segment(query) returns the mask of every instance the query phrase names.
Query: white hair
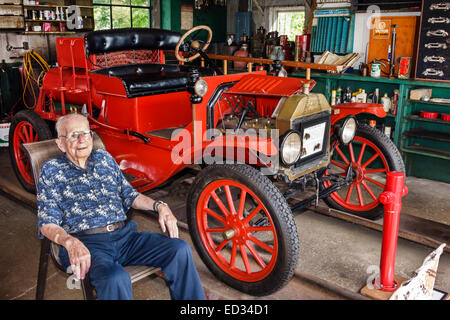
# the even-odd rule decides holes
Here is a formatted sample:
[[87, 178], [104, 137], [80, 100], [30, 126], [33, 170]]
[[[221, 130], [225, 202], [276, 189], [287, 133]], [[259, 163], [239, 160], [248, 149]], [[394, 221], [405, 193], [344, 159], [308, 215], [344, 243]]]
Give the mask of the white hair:
[[82, 117], [88, 121], [86, 117], [84, 115], [76, 113], [71, 113], [63, 116], [59, 117], [55, 125], [56, 133], [57, 131], [57, 136], [59, 137], [62, 132], [62, 130], [64, 127], [63, 123], [67, 120], [70, 120], [75, 117]]

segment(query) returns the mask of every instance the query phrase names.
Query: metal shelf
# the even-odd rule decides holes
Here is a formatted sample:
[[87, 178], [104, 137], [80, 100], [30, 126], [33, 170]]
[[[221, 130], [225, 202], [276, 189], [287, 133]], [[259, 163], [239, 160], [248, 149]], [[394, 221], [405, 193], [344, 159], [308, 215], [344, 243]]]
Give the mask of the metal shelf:
[[438, 118], [433, 119], [431, 118], [424, 118], [417, 115], [409, 114], [411, 115], [405, 115], [405, 118], [409, 120], [417, 121], [421, 121], [433, 123], [446, 124], [450, 125], [450, 121], [443, 120]]
[[66, 22], [66, 20], [53, 20], [37, 19], [24, 19], [25, 22]]
[[449, 103], [437, 102], [430, 101], [416, 100], [409, 99], [408, 102], [414, 104], [424, 104], [428, 105], [441, 106], [450, 107], [450, 105]]
[[25, 31], [24, 34], [36, 34], [43, 35], [60, 34], [74, 34], [77, 32], [49, 32], [33, 31]]
[[450, 151], [445, 150], [421, 146], [419, 145], [409, 145], [411, 146], [404, 147], [400, 150], [403, 152], [418, 155], [432, 157], [440, 159], [449, 160], [450, 160]]
[[442, 142], [446, 142], [450, 143], [450, 133], [435, 131], [427, 130], [418, 128], [414, 128], [410, 130], [403, 132], [403, 135], [414, 138], [419, 138], [433, 140]]
[[[58, 7], [67, 8], [70, 6], [64, 5], [23, 5], [23, 7], [27, 7], [36, 8], [38, 7], [43, 8], [54, 8]], [[80, 8], [84, 8], [93, 9], [93, 6], [90, 6], [76, 5]]]

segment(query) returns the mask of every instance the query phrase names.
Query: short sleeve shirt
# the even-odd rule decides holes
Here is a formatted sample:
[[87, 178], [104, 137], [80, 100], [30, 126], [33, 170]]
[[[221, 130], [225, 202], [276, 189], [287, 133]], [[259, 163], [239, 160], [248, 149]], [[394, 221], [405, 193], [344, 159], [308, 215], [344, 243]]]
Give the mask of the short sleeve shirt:
[[[129, 183], [125, 178], [113, 157], [106, 150], [98, 149], [92, 152], [87, 161], [85, 169], [77, 166], [68, 159], [65, 155], [46, 161], [41, 168], [37, 189], [38, 223], [39, 230], [45, 224], [53, 223], [63, 228], [69, 234], [126, 220], [126, 214], [135, 199], [139, 194]], [[42, 238], [40, 231], [38, 235]]]

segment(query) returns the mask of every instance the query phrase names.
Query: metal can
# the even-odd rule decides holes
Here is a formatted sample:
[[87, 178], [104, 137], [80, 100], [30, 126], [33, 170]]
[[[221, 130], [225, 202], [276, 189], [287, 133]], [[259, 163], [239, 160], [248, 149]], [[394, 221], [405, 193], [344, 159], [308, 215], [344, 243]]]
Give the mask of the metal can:
[[370, 72], [371, 77], [380, 77], [381, 75], [381, 65], [378, 63], [372, 63], [371, 66], [371, 74]]

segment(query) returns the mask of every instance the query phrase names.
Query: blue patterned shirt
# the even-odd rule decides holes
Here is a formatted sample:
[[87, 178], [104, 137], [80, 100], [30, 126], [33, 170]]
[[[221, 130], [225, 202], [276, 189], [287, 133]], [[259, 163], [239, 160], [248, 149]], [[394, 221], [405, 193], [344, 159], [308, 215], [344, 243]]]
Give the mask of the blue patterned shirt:
[[43, 237], [39, 230], [43, 225], [52, 223], [62, 227], [68, 233], [78, 232], [92, 228], [105, 226], [109, 224], [125, 220], [126, 214], [135, 199], [139, 194], [128, 182], [123, 175], [113, 157], [103, 149], [93, 150], [86, 163], [86, 169], [81, 168], [72, 163], [65, 155], [46, 161], [41, 167], [40, 175], [37, 188], [37, 198], [39, 237]]

